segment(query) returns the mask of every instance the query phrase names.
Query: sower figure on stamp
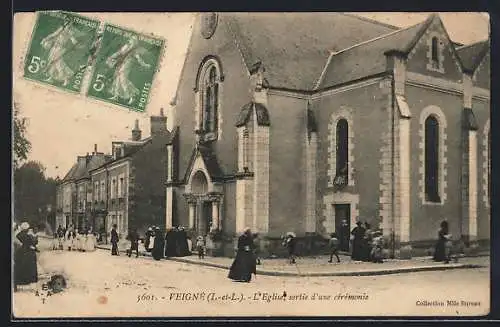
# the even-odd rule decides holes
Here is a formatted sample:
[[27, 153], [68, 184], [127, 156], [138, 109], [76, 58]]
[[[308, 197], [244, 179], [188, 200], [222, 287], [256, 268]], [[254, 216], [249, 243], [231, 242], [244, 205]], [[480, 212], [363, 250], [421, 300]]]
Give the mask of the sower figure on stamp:
[[140, 90], [134, 86], [129, 76], [132, 68], [132, 63], [136, 61], [143, 67], [148, 68], [152, 67], [142, 59], [142, 55], [149, 53], [146, 49], [138, 46], [139, 40], [135, 37], [131, 37], [128, 42], [106, 60], [106, 64], [111, 68], [115, 68], [111, 86], [109, 92], [112, 96], [109, 100], [117, 100], [120, 98], [128, 100], [128, 104], [133, 104], [134, 98], [140, 94]]
[[117, 226], [116, 224], [113, 224], [111, 232], [111, 242], [112, 246], [111, 253], [113, 255], [119, 255], [118, 250], [118, 246], [119, 236], [116, 230]]
[[74, 76], [75, 72], [68, 66], [64, 60], [64, 55], [78, 43], [76, 37], [82, 34], [78, 29], [73, 26], [73, 22], [68, 20], [54, 32], [43, 38], [40, 44], [44, 49], [49, 51], [46, 64], [45, 73], [48, 77], [45, 81], [50, 82], [54, 80], [59, 82], [62, 81], [64, 86], [68, 85], [70, 79]]

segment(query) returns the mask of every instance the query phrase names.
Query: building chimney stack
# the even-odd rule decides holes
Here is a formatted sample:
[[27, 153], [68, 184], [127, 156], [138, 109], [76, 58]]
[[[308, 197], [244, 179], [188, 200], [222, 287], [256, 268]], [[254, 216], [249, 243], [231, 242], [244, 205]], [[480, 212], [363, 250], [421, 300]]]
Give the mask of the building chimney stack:
[[160, 115], [158, 116], [152, 116], [150, 117], [150, 121], [151, 135], [152, 137], [156, 135], [163, 134], [167, 132], [167, 117], [163, 115], [165, 114], [164, 113], [163, 108], [160, 109]]
[[94, 155], [97, 154], [97, 144], [94, 144], [94, 152], [93, 153]]
[[135, 121], [135, 125], [133, 130], [132, 131], [132, 141], [140, 141], [142, 136], [142, 133], [139, 127], [139, 121], [137, 118]]

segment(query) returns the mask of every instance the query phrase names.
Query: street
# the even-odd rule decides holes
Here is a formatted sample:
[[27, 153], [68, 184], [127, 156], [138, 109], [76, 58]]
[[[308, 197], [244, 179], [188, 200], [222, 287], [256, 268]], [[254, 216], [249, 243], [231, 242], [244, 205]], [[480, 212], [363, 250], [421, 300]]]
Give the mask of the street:
[[[52, 274], [61, 273], [67, 278], [68, 288], [61, 293], [50, 296], [35, 296], [34, 291], [25, 290], [14, 293], [14, 316], [19, 317], [178, 317], [201, 316], [370, 316], [382, 315], [387, 316], [420, 315], [428, 316], [445, 315], [476, 315], [487, 314], [489, 310], [489, 268], [463, 269], [375, 276], [317, 277], [291, 277], [257, 276], [249, 284], [233, 282], [226, 278], [228, 272], [224, 269], [200, 266], [166, 260], [158, 261], [146, 257], [130, 258], [123, 255], [114, 258], [108, 251], [100, 250], [90, 253], [44, 250], [38, 255], [40, 283], [46, 281]], [[489, 258], [477, 258], [487, 264]]]

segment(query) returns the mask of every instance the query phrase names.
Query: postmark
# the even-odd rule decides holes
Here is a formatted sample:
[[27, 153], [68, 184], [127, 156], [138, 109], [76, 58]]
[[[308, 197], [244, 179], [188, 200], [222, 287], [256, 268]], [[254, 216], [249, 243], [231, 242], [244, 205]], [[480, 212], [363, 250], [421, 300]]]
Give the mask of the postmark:
[[163, 39], [142, 34], [106, 23], [101, 41], [101, 45], [96, 55], [95, 64], [87, 92], [87, 96], [135, 110], [145, 112], [150, 95], [155, 75], [165, 43]]
[[30, 80], [49, 85], [74, 93], [80, 93], [86, 69], [93, 50], [100, 22], [96, 20], [72, 13], [57, 11], [38, 12], [37, 20], [32, 35], [30, 45], [26, 54], [24, 65], [24, 77]]

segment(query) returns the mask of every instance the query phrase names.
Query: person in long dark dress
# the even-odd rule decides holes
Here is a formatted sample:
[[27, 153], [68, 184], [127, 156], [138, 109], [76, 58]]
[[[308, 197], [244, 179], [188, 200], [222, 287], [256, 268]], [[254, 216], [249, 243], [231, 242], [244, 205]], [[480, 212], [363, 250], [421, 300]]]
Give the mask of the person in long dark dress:
[[367, 222], [364, 223], [365, 231], [364, 236], [362, 240], [362, 245], [361, 260], [367, 262], [371, 261], [370, 260], [370, 256], [372, 245], [373, 237], [372, 239], [372, 234], [371, 225]]
[[449, 256], [447, 256], [446, 245], [447, 240], [448, 242], [449, 236], [449, 229], [448, 222], [446, 221], [442, 221], [440, 225], [440, 229], [438, 231], [438, 239], [436, 243], [435, 248], [433, 259], [434, 261], [441, 262], [445, 262], [445, 263], [449, 262]]
[[253, 252], [253, 239], [251, 231], [249, 228], [246, 228], [244, 232], [238, 239], [237, 251], [236, 256], [231, 266], [229, 271], [228, 278], [235, 281], [244, 282], [251, 282], [252, 273], [256, 275], [256, 265], [255, 258]]
[[177, 247], [178, 251], [177, 256], [182, 257], [191, 255], [191, 251], [190, 251], [187, 238], [187, 234], [184, 228], [182, 227], [178, 227]]
[[351, 256], [352, 260], [361, 260], [363, 255], [362, 256], [363, 250], [363, 241], [365, 234], [365, 229], [360, 221], [358, 221], [356, 226], [351, 232], [352, 237], [353, 235], [352, 246], [352, 252]]
[[156, 227], [155, 232], [155, 240], [154, 245], [152, 251], [152, 255], [155, 260], [159, 260], [163, 258], [164, 258], [165, 244], [164, 238], [161, 232], [159, 227]]
[[119, 255], [118, 250], [118, 246], [119, 236], [116, 230], [117, 226], [115, 223], [112, 227], [111, 234], [111, 240], [110, 240], [112, 245], [111, 254], [114, 255]]
[[147, 252], [151, 252], [150, 243], [150, 239], [153, 234], [153, 230], [152, 227], [149, 227], [145, 234], [144, 241], [144, 245]]
[[165, 238], [166, 243], [165, 248], [165, 257], [175, 257], [176, 255], [176, 246], [177, 248], [176, 239], [176, 228], [172, 228], [167, 231]]
[[126, 252], [128, 252], [128, 256], [131, 257], [133, 251], [137, 252], [136, 253], [136, 258], [138, 258], [139, 254], [138, 248], [139, 244], [139, 235], [136, 228], [133, 228], [132, 230], [127, 237], [130, 242], [130, 249]]
[[13, 228], [12, 238], [14, 249], [13, 265], [14, 271], [14, 276], [13, 281], [14, 287], [14, 291], [18, 291], [16, 273], [17, 272], [16, 265], [19, 259], [20, 251], [22, 244], [17, 237], [17, 236], [20, 231], [20, 226], [18, 226], [15, 222]]
[[349, 226], [347, 222], [347, 220], [342, 220], [342, 221], [339, 232], [340, 250], [341, 251], [345, 251], [345, 252], [349, 251], [349, 247], [350, 233]]
[[37, 241], [36, 237], [28, 232], [29, 224], [25, 222], [21, 224], [21, 231], [17, 234], [16, 238], [20, 241], [21, 245], [17, 253], [14, 275], [15, 279], [15, 286], [24, 285], [29, 285], [38, 282], [37, 263], [36, 261]]

